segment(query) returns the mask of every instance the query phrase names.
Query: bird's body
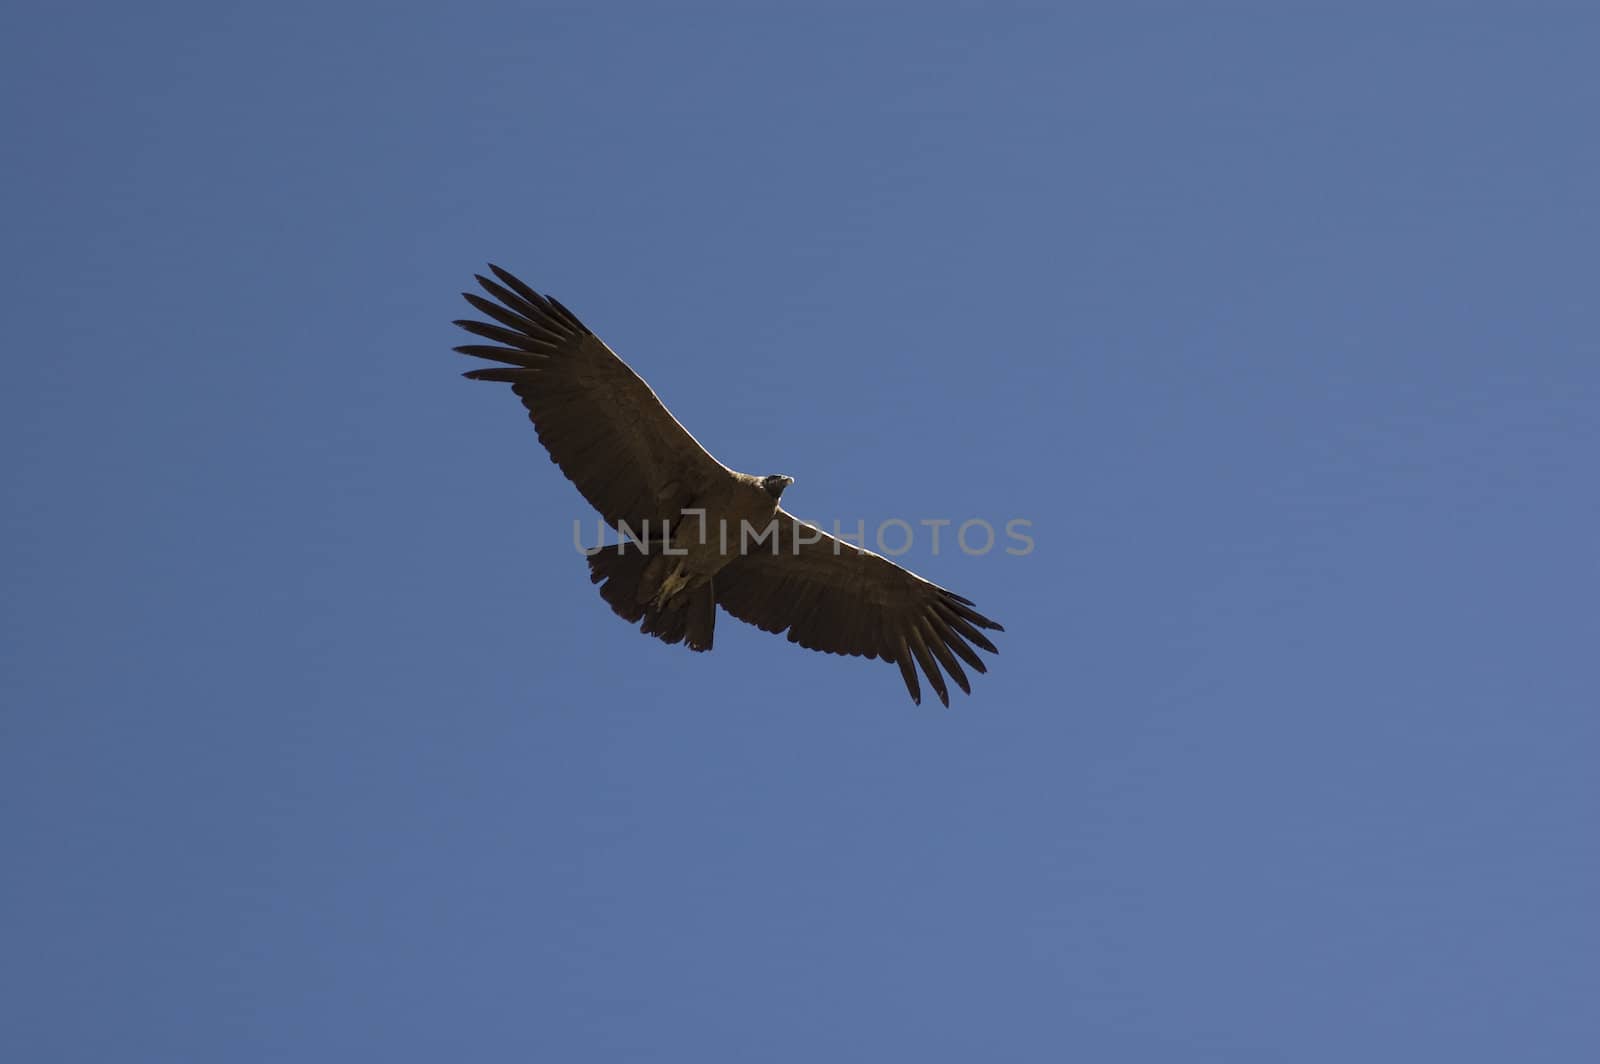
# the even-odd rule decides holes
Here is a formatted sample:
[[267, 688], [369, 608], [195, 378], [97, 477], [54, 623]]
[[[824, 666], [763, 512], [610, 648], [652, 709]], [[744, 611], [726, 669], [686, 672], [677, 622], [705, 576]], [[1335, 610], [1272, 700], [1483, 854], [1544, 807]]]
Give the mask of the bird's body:
[[[768, 529], [778, 511], [778, 498], [764, 486], [764, 478], [735, 473], [712, 483], [687, 506], [656, 529], [623, 527], [624, 539], [616, 547], [590, 554], [591, 569], [597, 579], [609, 580], [602, 593], [617, 612], [631, 621], [653, 618], [646, 629], [674, 643], [675, 621], [684, 622], [683, 641], [693, 650], [712, 649], [715, 611], [715, 577], [740, 556], [746, 529]], [[637, 569], [637, 585], [631, 577]]]
[[917, 665], [946, 705], [949, 698], [939, 666], [964, 690], [971, 690], [958, 658], [981, 673], [987, 669], [971, 647], [997, 650], [980, 629], [1002, 630], [965, 600], [874, 554], [797, 520], [778, 504], [792, 477], [740, 474], [717, 461], [674, 419], [647, 384], [561, 304], [534, 291], [501, 268], [490, 267], [498, 280], [476, 278], [496, 303], [470, 292], [464, 298], [498, 324], [464, 320], [456, 324], [501, 346], [474, 344], [456, 350], [504, 364], [467, 373], [473, 379], [508, 382], [522, 401], [553, 460], [623, 539], [589, 554], [590, 575], [613, 610], [652, 636], [701, 651], [712, 648], [717, 606], [765, 631], [788, 631], [789, 641], [824, 652], [877, 657], [896, 663], [914, 700], [921, 702]]

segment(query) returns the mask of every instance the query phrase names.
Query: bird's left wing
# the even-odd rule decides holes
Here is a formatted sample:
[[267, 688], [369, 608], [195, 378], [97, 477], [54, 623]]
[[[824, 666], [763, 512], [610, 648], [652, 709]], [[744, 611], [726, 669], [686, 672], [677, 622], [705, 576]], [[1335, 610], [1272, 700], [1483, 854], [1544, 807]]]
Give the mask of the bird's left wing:
[[976, 611], [971, 601], [926, 580], [883, 557], [832, 536], [780, 509], [777, 514], [776, 542], [753, 542], [715, 577], [716, 601], [734, 617], [773, 633], [788, 631], [788, 641], [817, 651], [881, 659], [897, 664], [913, 701], [920, 704], [921, 692], [916, 668], [918, 664], [942, 702], [948, 706], [948, 692], [940, 667], [969, 695], [971, 687], [958, 659], [981, 673], [988, 670], [972, 646], [998, 653], [982, 630], [1004, 631], [1002, 626]]

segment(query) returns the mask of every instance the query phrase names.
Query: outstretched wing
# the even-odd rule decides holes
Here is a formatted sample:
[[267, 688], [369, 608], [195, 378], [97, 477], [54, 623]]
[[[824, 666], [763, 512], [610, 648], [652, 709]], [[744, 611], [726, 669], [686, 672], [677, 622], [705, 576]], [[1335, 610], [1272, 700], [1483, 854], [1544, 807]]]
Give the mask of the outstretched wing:
[[501, 284], [478, 274], [477, 281], [494, 301], [473, 293], [462, 293], [467, 302], [497, 323], [460, 319], [453, 324], [502, 346], [475, 344], [456, 347], [457, 352], [505, 364], [464, 374], [471, 379], [510, 383], [527, 409], [539, 437], [555, 463], [613, 528], [622, 520], [637, 530], [645, 519], [655, 522], [673, 520], [709, 484], [728, 473], [665, 408], [650, 387], [568, 310], [554, 299], [537, 293], [508, 272], [491, 264], [490, 269]]
[[998, 653], [982, 630], [1004, 631], [1002, 626], [977, 612], [969, 600], [931, 583], [883, 557], [835, 538], [779, 509], [776, 548], [753, 544], [715, 577], [716, 601], [735, 617], [772, 633], [788, 631], [788, 640], [815, 651], [882, 659], [897, 664], [913, 701], [921, 704], [918, 664], [942, 702], [948, 707], [948, 693], [940, 667], [968, 694], [971, 688], [960, 661], [982, 674], [987, 668], [972, 646]]

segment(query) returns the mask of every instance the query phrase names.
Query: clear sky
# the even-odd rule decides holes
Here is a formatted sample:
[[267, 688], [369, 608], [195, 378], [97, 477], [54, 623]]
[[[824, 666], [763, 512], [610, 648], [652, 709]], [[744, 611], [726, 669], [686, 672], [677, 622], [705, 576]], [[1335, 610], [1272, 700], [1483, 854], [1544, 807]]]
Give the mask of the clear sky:
[[[1600, 15], [1592, 5], [1161, 5], [740, 7], [105, 3], [11, 12], [0, 45], [6, 144], [3, 636], [0, 652], [0, 1058], [9, 1061], [897, 1061], [1559, 1062], [1600, 1060], [1598, 479]], [[784, 503], [817, 521], [1031, 521], [1032, 554], [970, 556], [922, 537], [902, 560], [1007, 625], [973, 696], [912, 706], [892, 666], [809, 653], [722, 616], [714, 653], [696, 656], [634, 633], [602, 604], [570, 542], [584, 503], [545, 456], [509, 390], [460, 379], [459, 291], [492, 259], [562, 299], [640, 371], [711, 451], [734, 468], [796, 476]]]

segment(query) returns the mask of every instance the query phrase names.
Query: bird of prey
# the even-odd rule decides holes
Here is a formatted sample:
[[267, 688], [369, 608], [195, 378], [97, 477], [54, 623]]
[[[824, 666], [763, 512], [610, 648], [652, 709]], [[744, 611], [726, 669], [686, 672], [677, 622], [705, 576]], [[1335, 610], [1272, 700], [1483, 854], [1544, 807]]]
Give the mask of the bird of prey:
[[501, 365], [466, 372], [468, 379], [508, 383], [522, 402], [552, 460], [612, 527], [624, 533], [622, 542], [589, 553], [590, 578], [615, 613], [654, 637], [698, 651], [711, 650], [717, 606], [737, 618], [812, 650], [885, 660], [897, 666], [914, 703], [922, 701], [917, 666], [945, 706], [950, 704], [943, 671], [970, 695], [970, 685], [961, 662], [980, 673], [988, 671], [973, 647], [998, 652], [983, 630], [1004, 630], [965, 599], [873, 553], [798, 520], [778, 505], [792, 477], [741, 474], [721, 464], [673, 417], [648, 385], [559, 301], [538, 293], [503, 269], [490, 265], [494, 278], [475, 276], [488, 297], [463, 292], [466, 301], [492, 321], [458, 320], [454, 324], [494, 344], [468, 344], [454, 350]]

